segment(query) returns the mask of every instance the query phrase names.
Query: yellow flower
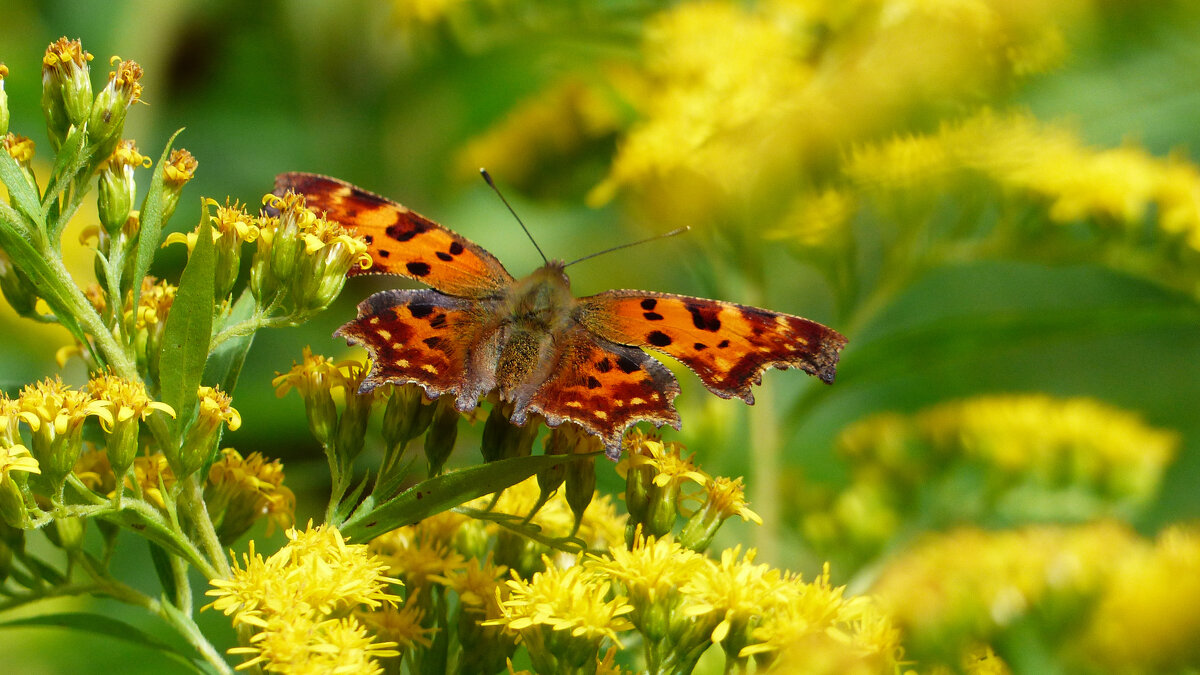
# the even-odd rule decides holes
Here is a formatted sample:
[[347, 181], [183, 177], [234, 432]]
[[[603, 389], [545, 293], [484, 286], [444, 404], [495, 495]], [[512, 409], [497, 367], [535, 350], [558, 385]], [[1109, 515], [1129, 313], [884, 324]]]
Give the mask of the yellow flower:
[[42, 109], [47, 121], [47, 128], [52, 147], [57, 151], [72, 127], [82, 127], [92, 108], [93, 96], [88, 63], [94, 57], [84, 50], [79, 40], [68, 40], [65, 36], [48, 46], [43, 58], [42, 78], [43, 82]]
[[214, 387], [200, 386], [197, 392], [199, 403], [198, 415], [188, 432], [180, 449], [167, 455], [172, 467], [178, 477], [185, 478], [201, 468], [216, 451], [215, 447], [221, 432], [222, 426], [227, 426], [230, 431], [236, 431], [241, 425], [240, 413], [231, 406], [232, 399], [229, 395]]
[[[431, 637], [436, 629], [422, 626], [424, 611], [411, 601], [401, 608], [390, 605], [385, 605], [373, 611], [360, 611], [355, 616], [378, 637], [384, 638], [398, 648], [400, 652], [409, 652], [415, 645], [426, 649], [432, 645]], [[478, 648], [473, 643], [467, 648]], [[465, 640], [462, 644], [467, 647]]]
[[251, 656], [237, 667], [238, 671], [257, 667], [266, 672], [293, 675], [322, 675], [328, 673], [362, 673], [366, 675], [378, 675], [384, 671], [375, 659], [396, 656], [395, 643], [376, 642], [365, 627], [353, 617], [329, 618], [294, 611], [270, 616], [258, 632], [252, 637], [248, 646], [230, 648], [229, 654]]
[[[367, 545], [348, 545], [338, 531], [324, 526], [313, 528], [311, 522], [306, 530], [288, 529], [289, 543], [267, 559], [256, 553], [253, 540], [240, 565], [235, 558], [231, 578], [213, 580], [206, 594], [217, 599], [206, 606], [233, 617], [234, 626], [244, 623], [260, 629], [251, 643], [274, 639], [260, 636], [283, 631], [289, 622], [299, 621], [316, 626], [333, 616], [357, 609], [373, 609], [398, 602], [399, 598], [388, 591], [388, 585], [399, 581], [383, 575], [387, 565], [368, 551]], [[303, 640], [301, 634], [284, 638], [301, 641], [291, 646], [303, 652], [313, 641], [320, 643], [319, 634]]]
[[561, 672], [594, 662], [604, 639], [618, 642], [618, 633], [633, 628], [625, 616], [635, 609], [620, 594], [608, 601], [610, 582], [602, 580], [578, 564], [560, 570], [547, 560], [544, 569], [526, 582], [515, 575], [508, 583], [509, 597], [501, 603], [501, 617], [483, 624], [503, 626], [516, 633], [527, 649], [538, 672]]
[[103, 425], [106, 435], [108, 457], [115, 472], [122, 477], [131, 464], [138, 449], [139, 422], [146, 419], [156, 410], [175, 418], [175, 411], [167, 404], [151, 400], [142, 382], [138, 380], [130, 381], [112, 374], [105, 374], [92, 379], [88, 384], [88, 391], [96, 400], [109, 402], [113, 415], [111, 423]]
[[59, 378], [43, 380], [35, 385], [28, 385], [21, 391], [20, 402], [22, 411], [33, 414], [39, 421], [32, 434], [31, 450], [55, 491], [60, 490], [66, 477], [72, 470], [82, 451], [82, 427], [88, 417], [96, 417], [109, 427], [113, 424], [111, 402], [94, 399], [88, 392], [70, 389]]
[[732, 636], [732, 645], [723, 645], [727, 653], [736, 656], [748, 642], [754, 619], [772, 608], [779, 600], [784, 587], [788, 582], [781, 571], [764, 564], [758, 565], [752, 564], [757, 552], [751, 548], [742, 558], [740, 547], [723, 550], [719, 563], [710, 562], [689, 579], [683, 590], [689, 598], [689, 604], [685, 611], [686, 616], [699, 617], [712, 614], [718, 621], [711, 634], [713, 643], [722, 643]]
[[277, 459], [269, 462], [257, 451], [245, 457], [232, 448], [223, 448], [219, 459], [210, 468], [205, 488], [205, 502], [219, 537], [223, 543], [230, 543], [242, 535], [261, 517], [267, 517], [268, 523], [266, 535], [270, 535], [276, 525], [287, 529], [293, 525], [295, 508], [295, 494], [283, 484], [284, 477], [282, 464]]
[[[430, 580], [444, 578], [466, 567], [466, 562], [462, 555], [453, 549], [453, 539], [444, 538], [449, 534], [444, 527], [439, 527], [436, 522], [427, 527], [423, 521], [417, 525], [398, 528], [372, 540], [369, 545], [372, 552], [388, 565], [388, 572], [402, 579], [408, 589], [419, 590], [426, 588]], [[432, 519], [443, 523], [450, 523], [462, 516], [443, 514]]]
[[916, 655], [961, 653], [979, 643], [987, 644], [1002, 630], [1043, 607], [1054, 607], [1060, 620], [1074, 626], [1087, 618], [1080, 613], [1102, 592], [1108, 580], [1125, 567], [1123, 561], [1145, 547], [1127, 527], [1111, 522], [1076, 527], [1032, 526], [1010, 531], [990, 532], [974, 528], [962, 528], [940, 535], [931, 535], [888, 562], [871, 589], [906, 635], [906, 646]]
[[1080, 660], [1099, 671], [1116, 672], [1171, 672], [1186, 668], [1200, 660], [1200, 609], [1195, 600], [1200, 594], [1200, 531], [1194, 526], [1172, 526], [1160, 534], [1153, 548], [1148, 547], [1119, 559], [1074, 651]]
[[28, 449], [24, 445], [15, 444], [5, 446], [0, 444], [0, 482], [10, 481], [14, 472], [41, 473], [37, 460], [32, 457]]

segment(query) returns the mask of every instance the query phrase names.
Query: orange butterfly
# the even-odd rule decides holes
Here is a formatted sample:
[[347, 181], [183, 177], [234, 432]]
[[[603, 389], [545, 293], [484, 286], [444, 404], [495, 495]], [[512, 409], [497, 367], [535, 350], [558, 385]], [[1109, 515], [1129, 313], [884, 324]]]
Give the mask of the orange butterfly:
[[374, 365], [360, 387], [365, 391], [386, 383], [418, 383], [430, 398], [451, 394], [459, 411], [474, 410], [480, 397], [497, 390], [501, 401], [513, 403], [511, 422], [522, 426], [532, 412], [543, 416], [550, 427], [571, 421], [602, 440], [608, 457], [619, 458], [624, 430], [641, 420], [681, 427], [672, 401], [680, 390], [673, 374], [641, 348], [660, 350], [687, 365], [716, 396], [753, 402], [752, 388], [767, 367], [797, 367], [831, 384], [845, 338], [833, 329], [803, 318], [732, 303], [678, 295], [632, 290], [614, 290], [583, 298], [573, 297], [563, 261], [550, 261], [527, 277], [515, 280], [494, 256], [474, 243], [403, 206], [339, 180], [314, 174], [285, 173], [276, 177], [276, 195], [289, 190], [305, 195], [309, 208], [358, 232], [366, 239], [373, 265], [355, 274], [396, 274], [423, 282], [433, 289], [384, 291], [370, 296], [358, 306], [358, 316], [334, 333], [368, 349]]

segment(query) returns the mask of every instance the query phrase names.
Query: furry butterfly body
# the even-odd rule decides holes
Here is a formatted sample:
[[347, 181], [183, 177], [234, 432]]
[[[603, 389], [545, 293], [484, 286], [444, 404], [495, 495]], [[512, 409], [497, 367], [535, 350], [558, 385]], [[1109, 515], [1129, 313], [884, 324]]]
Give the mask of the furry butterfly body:
[[550, 427], [571, 421], [601, 439], [609, 457], [619, 458], [622, 436], [629, 426], [641, 420], [680, 428], [680, 418], [672, 403], [680, 388], [671, 372], [642, 349], [660, 350], [687, 365], [715, 395], [754, 403], [751, 389], [766, 368], [799, 368], [831, 383], [845, 338], [834, 330], [807, 319], [733, 303], [646, 291], [616, 290], [576, 299], [561, 261], [552, 261], [522, 279], [514, 279], [490, 253], [459, 235], [394, 202], [339, 180], [311, 174], [285, 173], [276, 178], [276, 194], [290, 190], [304, 195], [310, 208], [366, 237], [373, 266], [350, 274], [397, 274], [426, 283], [431, 289], [382, 291], [360, 303], [357, 317], [335, 333], [368, 350], [374, 365], [361, 387], [368, 390], [385, 383], [418, 383], [430, 397], [453, 396], [458, 410], [473, 410], [480, 397], [495, 391], [512, 406], [511, 421], [522, 426], [532, 413], [541, 415]]

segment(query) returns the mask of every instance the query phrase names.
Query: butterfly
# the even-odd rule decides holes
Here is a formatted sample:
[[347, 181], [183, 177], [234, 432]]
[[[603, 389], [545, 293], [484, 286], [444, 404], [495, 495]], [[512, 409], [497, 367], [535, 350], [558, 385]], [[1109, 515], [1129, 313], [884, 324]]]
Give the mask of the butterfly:
[[831, 384], [845, 338], [833, 329], [807, 319], [729, 302], [638, 290], [613, 290], [582, 298], [573, 296], [563, 261], [552, 260], [522, 279], [515, 279], [492, 254], [462, 236], [397, 203], [337, 179], [306, 173], [283, 173], [276, 178], [275, 194], [291, 191], [305, 196], [309, 208], [365, 237], [372, 265], [349, 274], [395, 274], [422, 282], [430, 289], [382, 291], [359, 303], [357, 316], [334, 333], [369, 351], [373, 366], [359, 389], [366, 392], [386, 383], [421, 385], [428, 397], [453, 396], [458, 411], [474, 410], [480, 398], [494, 391], [511, 407], [510, 422], [523, 426], [536, 413], [551, 427], [570, 421], [600, 439], [609, 458], [618, 459], [625, 430], [640, 420], [680, 428], [680, 418], [672, 402], [681, 389], [672, 373], [643, 349], [663, 352], [688, 366], [714, 395], [754, 403], [752, 390], [768, 367], [801, 369]]

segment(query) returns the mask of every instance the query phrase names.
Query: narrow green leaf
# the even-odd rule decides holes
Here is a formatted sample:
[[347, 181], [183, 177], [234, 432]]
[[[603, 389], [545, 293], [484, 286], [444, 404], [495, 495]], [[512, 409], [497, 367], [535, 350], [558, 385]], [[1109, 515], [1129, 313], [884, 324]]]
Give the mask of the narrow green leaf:
[[363, 543], [398, 527], [414, 523], [424, 518], [449, 509], [472, 499], [498, 491], [520, 482], [540, 471], [553, 467], [564, 462], [577, 461], [595, 457], [598, 453], [582, 455], [529, 456], [504, 459], [459, 470], [426, 480], [374, 508], [358, 511], [340, 528], [343, 534], [358, 543]]
[[[203, 377], [203, 383], [220, 386], [224, 391], [232, 393], [235, 389], [241, 370], [254, 339], [255, 333], [225, 340], [209, 358]], [[256, 303], [251, 293], [246, 290], [234, 304], [228, 316], [223, 322], [222, 328], [239, 323], [251, 317], [256, 307]]]
[[0, 180], [8, 190], [13, 205], [27, 217], [31, 223], [38, 223], [42, 222], [41, 206], [35, 189], [30, 184], [14, 158], [6, 152], [1, 152], [0, 157]]
[[181, 653], [179, 649], [127, 623], [122, 622], [108, 615], [69, 612], [65, 613], [43, 614], [0, 621], [0, 628], [66, 628], [90, 633], [107, 638], [114, 639], [133, 644], [158, 652], [180, 663], [190, 666], [198, 672], [206, 672], [197, 658]]
[[[72, 132], [63, 143], [59, 150], [44, 194], [41, 200], [42, 213], [48, 213], [51, 205], [71, 183], [76, 174], [86, 158], [80, 158], [87, 138], [86, 124], [73, 128]], [[58, 234], [52, 233], [52, 237]]]
[[216, 258], [212, 237], [202, 235], [198, 237], [181, 277], [180, 283], [164, 329], [162, 346], [159, 354], [160, 400], [173, 407], [177, 414], [175, 425], [178, 433], [188, 425], [197, 403], [197, 392], [207, 360], [212, 331], [214, 304], [214, 269]]
[[[50, 269], [43, 256], [33, 245], [29, 238], [6, 227], [0, 226], [0, 249], [3, 249], [13, 263], [23, 271], [41, 298], [47, 303], [55, 314], [60, 324], [67, 328], [77, 340], [84, 342], [84, 333], [70, 309], [73, 305], [70, 299], [71, 290], [66, 284], [73, 284], [72, 280], [61, 278]], [[0, 155], [8, 155], [1, 151]]]
[[168, 553], [163, 547], [151, 540], [147, 540], [150, 555], [156, 575], [169, 603], [177, 603], [175, 582]]
[[135, 265], [132, 280], [132, 306], [136, 307], [140, 296], [141, 281], [147, 274], [154, 257], [160, 247], [164, 222], [164, 212], [163, 199], [165, 176], [165, 168], [175, 139], [184, 130], [181, 128], [175, 132], [167, 142], [159, 161], [156, 165], [144, 203], [140, 213], [141, 225], [135, 260]]

